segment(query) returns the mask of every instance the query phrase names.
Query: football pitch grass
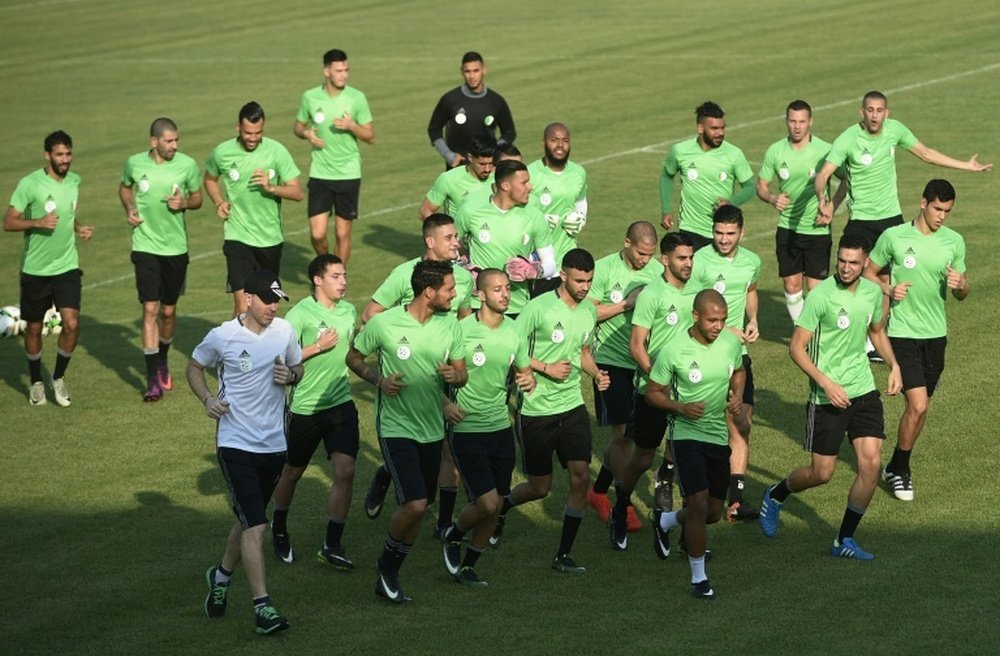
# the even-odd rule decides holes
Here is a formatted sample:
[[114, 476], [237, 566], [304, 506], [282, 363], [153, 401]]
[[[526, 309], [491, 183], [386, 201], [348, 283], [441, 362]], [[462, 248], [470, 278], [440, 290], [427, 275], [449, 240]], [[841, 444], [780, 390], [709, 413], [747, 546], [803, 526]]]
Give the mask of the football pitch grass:
[[[181, 126], [181, 149], [202, 164], [213, 146], [233, 135], [237, 108], [252, 98], [262, 103], [268, 115], [266, 135], [286, 144], [307, 176], [309, 148], [290, 133], [301, 92], [321, 82], [320, 56], [334, 46], [350, 54], [352, 84], [367, 93], [374, 115], [376, 146], [362, 146], [364, 181], [347, 293], [359, 311], [392, 266], [422, 251], [416, 209], [442, 165], [426, 139], [426, 121], [439, 95], [460, 82], [458, 61], [465, 50], [481, 51], [489, 67], [487, 79], [511, 104], [526, 162], [538, 158], [543, 125], [559, 119], [573, 130], [573, 158], [589, 170], [591, 213], [580, 243], [599, 257], [617, 249], [629, 221], [659, 221], [658, 175], [668, 145], [694, 133], [693, 107], [710, 98], [727, 110], [728, 140], [744, 149], [755, 171], [767, 146], [784, 135], [783, 109], [798, 96], [814, 106], [814, 133], [829, 141], [856, 119], [861, 95], [871, 88], [887, 92], [890, 108], [923, 142], [952, 156], [1000, 163], [992, 118], [1000, 95], [999, 7], [983, 0], [943, 5], [927, 1], [808, 3], [529, 3], [359, 2], [348, 7], [245, 2], [120, 3], [101, 0], [1, 1], [0, 191], [9, 197], [19, 178], [41, 165], [43, 135], [64, 128], [75, 140], [74, 170], [84, 177], [77, 216], [96, 230], [92, 242], [79, 244], [84, 283], [80, 344], [68, 372], [73, 407], [29, 407], [23, 350], [18, 339], [0, 341], [0, 407], [3, 411], [0, 492], [0, 576], [5, 596], [0, 627], [5, 653], [176, 653], [301, 651], [351, 653], [874, 653], [986, 653], [995, 648], [997, 567], [996, 364], [1000, 266], [993, 255], [1000, 171], [980, 175], [936, 169], [902, 153], [897, 159], [903, 216], [914, 217], [923, 185], [931, 176], [951, 179], [959, 193], [949, 224], [966, 237], [972, 294], [963, 304], [949, 300], [949, 364], [914, 456], [916, 501], [899, 503], [880, 485], [858, 532], [858, 542], [878, 557], [866, 563], [829, 558], [855, 464], [847, 445], [831, 484], [789, 499], [777, 539], [765, 540], [756, 524], [712, 526], [708, 538], [716, 556], [707, 568], [720, 597], [711, 605], [690, 599], [688, 564], [676, 550], [665, 563], [654, 558], [649, 521], [624, 554], [611, 551], [606, 530], [588, 509], [572, 555], [589, 570], [576, 578], [552, 572], [567, 479], [558, 471], [550, 498], [511, 512], [502, 548], [485, 553], [476, 569], [491, 585], [484, 591], [460, 587], [446, 575], [429, 518], [401, 577], [414, 603], [397, 609], [374, 598], [374, 568], [392, 505], [375, 522], [365, 519], [361, 501], [379, 454], [372, 430], [372, 387], [355, 380], [353, 388], [363, 421], [356, 491], [343, 543], [359, 570], [345, 576], [318, 562], [330, 469], [318, 454], [299, 486], [288, 523], [299, 560], [290, 566], [276, 562], [266, 538], [268, 590], [293, 627], [273, 641], [254, 635], [249, 593], [242, 570], [234, 578], [227, 617], [212, 622], [203, 616], [204, 570], [220, 558], [232, 516], [214, 454], [213, 427], [182, 379], [188, 355], [208, 330], [229, 317], [219, 221], [207, 207], [189, 214], [191, 266], [171, 359], [176, 388], [159, 404], [142, 404], [143, 364], [128, 234], [116, 190], [124, 159], [146, 147], [149, 122], [168, 115]], [[746, 247], [761, 255], [761, 341], [752, 348], [757, 392], [747, 497], [757, 504], [764, 489], [801, 464], [806, 380], [786, 356], [790, 329], [773, 256], [774, 211], [756, 199], [746, 203]], [[303, 204], [286, 203], [283, 280], [295, 301], [307, 294], [305, 270], [311, 256]], [[0, 305], [16, 304], [21, 235], [0, 237]], [[885, 398], [888, 459], [903, 402]], [[595, 426], [593, 473], [610, 434]], [[636, 496], [643, 515], [653, 499], [647, 478]], [[45, 340], [44, 367], [54, 365], [55, 339]]]

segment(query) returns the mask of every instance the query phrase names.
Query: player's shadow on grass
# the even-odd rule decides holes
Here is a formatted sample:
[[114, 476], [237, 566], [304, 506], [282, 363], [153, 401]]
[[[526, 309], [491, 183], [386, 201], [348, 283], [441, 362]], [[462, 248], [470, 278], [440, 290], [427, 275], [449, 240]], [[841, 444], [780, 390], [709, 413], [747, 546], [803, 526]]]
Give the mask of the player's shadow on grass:
[[[282, 252], [282, 262], [280, 275], [284, 290], [292, 296], [292, 304], [310, 292], [304, 291], [310, 288], [311, 282], [308, 277], [308, 265], [316, 255], [311, 249], [294, 242], [285, 241]], [[331, 247], [335, 238], [331, 234]]]
[[[95, 315], [83, 314], [80, 317], [80, 328], [81, 344], [94, 359], [118, 375], [123, 382], [130, 387], [144, 390], [146, 386], [143, 355], [139, 325], [138, 321], [129, 325], [101, 322]], [[136, 305], [137, 316], [141, 312]]]
[[[407, 259], [420, 255], [424, 250], [421, 245], [419, 225], [410, 231], [401, 230], [392, 225], [380, 223], [370, 225], [368, 230], [361, 235], [361, 240], [365, 245], [395, 254]], [[384, 272], [388, 274], [388, 269]]]
[[783, 292], [777, 291], [762, 290], [758, 288], [759, 305], [758, 314], [759, 327], [762, 340], [788, 347], [793, 329], [793, 324], [786, 308]]
[[[214, 322], [203, 317], [193, 316], [184, 316], [182, 307], [178, 314], [176, 331], [171, 349], [171, 355], [176, 352], [182, 353], [187, 358], [203, 340], [210, 330], [218, 326], [221, 322], [230, 318], [228, 314], [220, 316], [220, 322]], [[171, 358], [172, 374], [176, 390], [178, 384], [185, 388], [187, 387], [183, 369], [179, 369], [179, 361]], [[226, 307], [227, 311], [231, 312], [230, 306], [227, 301]], [[136, 365], [142, 366], [141, 359]]]
[[[3, 347], [0, 351], [0, 380], [16, 393], [26, 397], [29, 390], [28, 368], [26, 363], [23, 339], [16, 339], [4, 340]], [[43, 355], [43, 380], [49, 380], [49, 373], [46, 369], [45, 356]], [[48, 349], [43, 348], [43, 354], [47, 350], [51, 353], [54, 349], [54, 342]], [[46, 338], [46, 342], [55, 338]]]

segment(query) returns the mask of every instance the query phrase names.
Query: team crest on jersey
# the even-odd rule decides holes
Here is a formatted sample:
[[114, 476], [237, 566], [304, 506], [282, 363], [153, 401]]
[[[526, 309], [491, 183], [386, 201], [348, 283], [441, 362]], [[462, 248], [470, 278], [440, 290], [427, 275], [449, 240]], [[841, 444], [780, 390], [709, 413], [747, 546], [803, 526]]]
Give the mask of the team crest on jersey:
[[251, 371], [252, 367], [252, 359], [250, 355], [246, 350], [242, 350], [242, 351], [238, 357], [238, 364], [240, 371], [245, 373]]
[[862, 164], [866, 166], [871, 165], [873, 161], [873, 157], [871, 153], [866, 151], [862, 153], [860, 160]]
[[320, 338], [325, 331], [329, 329], [328, 325], [322, 320], [317, 327], [316, 336], [316, 341], [318, 342]]
[[693, 361], [689, 367], [688, 378], [691, 383], [696, 384], [700, 383], [703, 377], [699, 366], [697, 362]]
[[665, 320], [668, 325], [672, 326], [676, 326], [679, 321], [679, 314], [675, 306], [671, 305], [668, 309], [667, 314]]
[[624, 293], [621, 285], [616, 283], [614, 287], [610, 293], [610, 299], [612, 303], [619, 303], [623, 301], [624, 297]]
[[274, 180], [276, 176], [276, 170], [272, 168], [268, 168], [268, 179], [270, 180]]
[[49, 195], [46, 200], [44, 204], [44, 209], [46, 213], [53, 213], [57, 209], [57, 205], [53, 197]]
[[465, 108], [460, 108], [455, 115], [453, 120], [456, 124], [460, 125], [464, 125], [467, 121], [467, 116]]
[[522, 245], [528, 245], [531, 239], [530, 235], [526, 233], [522, 235]]
[[699, 175], [698, 171], [694, 165], [692, 164], [688, 170], [687, 169], [686, 176], [688, 180], [694, 181], [698, 179]]
[[322, 125], [325, 121], [326, 118], [324, 113], [321, 109], [317, 109], [313, 115], [314, 123], [317, 125]]
[[240, 173], [235, 163], [233, 163], [228, 173], [229, 179], [233, 182], [239, 181], [240, 177]]
[[138, 188], [139, 192], [144, 194], [148, 192], [150, 188], [150, 184], [147, 176], [143, 175], [138, 184]]
[[720, 274], [713, 285], [713, 289], [719, 293], [724, 294], [727, 288], [724, 275]]
[[472, 362], [476, 367], [481, 367], [485, 364], [487, 360], [483, 345], [479, 343], [473, 350]]
[[551, 334], [551, 341], [557, 344], [562, 343], [565, 339], [564, 327], [561, 322], [557, 322], [554, 327]]
[[788, 180], [790, 176], [790, 172], [787, 163], [783, 162], [780, 167], [778, 173], [780, 180]]
[[895, 155], [895, 146], [891, 146], [890, 149], [890, 157], [894, 159]]
[[719, 178], [720, 182], [726, 182], [728, 178], [728, 175], [726, 171], [721, 171], [719, 175]]
[[540, 204], [544, 207], [548, 207], [552, 202], [552, 196], [549, 189], [546, 186], [542, 191], [539, 197]]
[[841, 307], [838, 313], [837, 323], [838, 329], [845, 330], [849, 328], [851, 323], [848, 315], [845, 309]]
[[484, 223], [480, 228], [478, 234], [478, 240], [482, 243], [489, 243], [491, 240], [491, 233], [488, 224]]
[[412, 354], [408, 341], [404, 335], [397, 344], [397, 349], [396, 354], [399, 360], [408, 360]]
[[488, 127], [492, 126], [494, 124], [495, 120], [494, 116], [492, 115], [487, 115], [484, 119], [484, 124]]
[[912, 269], [916, 266], [917, 262], [915, 255], [916, 254], [912, 247], [908, 247], [904, 254], [903, 266], [908, 269]]

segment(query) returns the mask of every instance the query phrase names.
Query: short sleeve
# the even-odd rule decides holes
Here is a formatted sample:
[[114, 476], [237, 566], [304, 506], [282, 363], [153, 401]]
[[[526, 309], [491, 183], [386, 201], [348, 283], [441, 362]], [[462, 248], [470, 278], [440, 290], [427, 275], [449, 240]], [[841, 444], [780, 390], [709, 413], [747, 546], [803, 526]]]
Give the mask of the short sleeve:
[[187, 173], [185, 179], [185, 185], [188, 193], [192, 193], [200, 189], [202, 182], [201, 173], [196, 162], [193, 159], [188, 162]]
[[311, 118], [307, 98], [307, 93], [304, 93], [301, 97], [298, 111], [295, 120], [300, 123], [309, 123]]
[[777, 145], [776, 143], [768, 148], [765, 154], [758, 174], [758, 178], [766, 182], [769, 182], [773, 180], [775, 175], [775, 164]]
[[219, 364], [221, 357], [221, 338], [219, 334], [219, 328], [213, 328], [205, 338], [194, 350], [191, 357], [203, 367], [208, 368], [214, 367]]
[[815, 333], [819, 324], [819, 317], [824, 301], [822, 295], [814, 291], [806, 296], [806, 299], [799, 317], [795, 322], [795, 326], [805, 329], [812, 333]]
[[287, 149], [282, 144], [275, 144], [279, 147], [276, 156], [276, 168], [280, 182], [284, 184], [298, 177], [301, 173]]
[[134, 182], [132, 160], [130, 157], [126, 162], [121, 177], [121, 183], [126, 187], [132, 187], [135, 181]]
[[358, 97], [354, 104], [354, 112], [352, 117], [358, 125], [365, 125], [372, 122], [372, 116], [368, 102], [366, 97], [363, 93], [359, 92]]
[[737, 180], [743, 185], [753, 178], [753, 172], [745, 155], [742, 151], [737, 149], [734, 153], [733, 161], [734, 173]]

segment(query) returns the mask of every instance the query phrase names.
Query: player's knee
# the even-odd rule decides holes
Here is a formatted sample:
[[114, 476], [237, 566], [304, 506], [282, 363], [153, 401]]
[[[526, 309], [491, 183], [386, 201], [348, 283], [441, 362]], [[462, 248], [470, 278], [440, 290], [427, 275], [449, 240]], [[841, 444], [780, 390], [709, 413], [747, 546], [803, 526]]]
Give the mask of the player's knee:
[[79, 319], [77, 314], [73, 313], [66, 316], [62, 317], [61, 321], [63, 333], [74, 334], [77, 332], [79, 325]]
[[495, 490], [491, 490], [477, 498], [475, 503], [484, 514], [490, 516], [498, 514], [500, 509], [500, 505], [499, 496]]
[[336, 232], [338, 239], [349, 238], [351, 234], [352, 222], [348, 221], [342, 221], [338, 220], [336, 224]]
[[356, 467], [355, 462], [352, 460], [348, 462], [335, 463], [333, 470], [334, 469], [335, 482], [349, 483], [353, 481], [355, 475]]
[[418, 499], [416, 500], [408, 501], [403, 505], [403, 509], [415, 519], [422, 519], [426, 513], [427, 509], [427, 499]]
[[159, 313], [160, 317], [166, 320], [170, 320], [176, 317], [176, 305], [165, 305], [161, 304], [159, 308]]
[[929, 400], [926, 396], [921, 398], [912, 400], [908, 398], [906, 402], [906, 412], [918, 418], [925, 416], [928, 410], [929, 404]]
[[299, 467], [294, 467], [286, 465], [283, 470], [281, 476], [282, 479], [293, 484], [296, 484], [304, 474], [305, 468]]
[[653, 450], [637, 448], [633, 453], [632, 460], [636, 468], [640, 471], [646, 471], [651, 467], [655, 453]]

